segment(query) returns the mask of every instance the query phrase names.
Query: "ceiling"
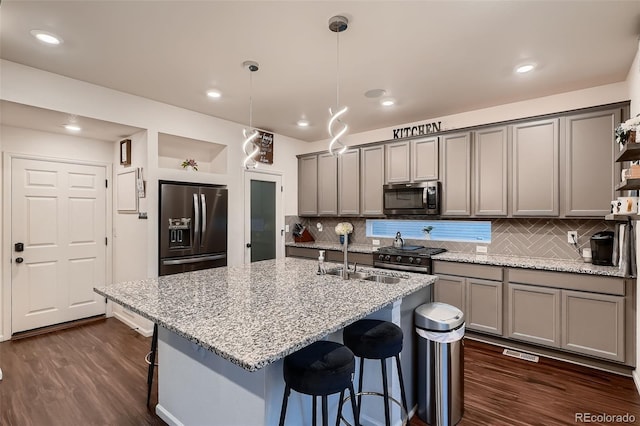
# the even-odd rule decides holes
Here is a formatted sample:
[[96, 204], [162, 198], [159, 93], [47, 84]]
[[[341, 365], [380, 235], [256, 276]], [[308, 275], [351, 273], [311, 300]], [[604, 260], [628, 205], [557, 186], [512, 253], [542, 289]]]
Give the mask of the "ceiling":
[[[336, 105], [336, 79], [339, 75], [339, 103], [350, 107], [344, 118], [352, 133], [432, 119], [451, 114], [600, 85], [624, 81], [638, 48], [640, 29], [640, 1], [310, 1], [48, 1], [3, 0], [0, 9], [0, 58], [247, 125], [249, 121], [249, 96], [253, 99], [253, 126], [310, 142], [327, 138], [328, 107]], [[32, 29], [47, 30], [63, 38], [64, 42], [55, 47], [44, 45], [29, 35]], [[328, 29], [328, 18], [340, 14], [349, 18], [349, 28], [338, 37]], [[364, 96], [369, 89], [383, 89], [398, 102], [394, 107], [381, 107], [379, 99]], [[537, 68], [529, 74], [515, 75], [514, 67], [525, 62], [536, 62]], [[252, 74], [241, 65], [246, 60], [258, 61], [260, 70]], [[216, 88], [223, 93], [219, 100], [207, 98], [205, 91]], [[311, 121], [309, 128], [299, 128], [295, 123], [303, 117]], [[339, 74], [336, 59], [339, 49]]]

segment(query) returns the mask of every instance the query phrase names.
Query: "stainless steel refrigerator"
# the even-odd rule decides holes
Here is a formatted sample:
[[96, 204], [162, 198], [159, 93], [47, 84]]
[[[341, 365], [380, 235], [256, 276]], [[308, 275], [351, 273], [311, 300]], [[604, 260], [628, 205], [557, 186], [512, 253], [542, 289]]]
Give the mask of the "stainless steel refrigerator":
[[227, 189], [220, 186], [192, 184], [178, 182], [160, 181], [159, 202], [160, 207], [159, 238], [159, 276], [223, 266], [227, 266], [227, 230], [228, 196]]

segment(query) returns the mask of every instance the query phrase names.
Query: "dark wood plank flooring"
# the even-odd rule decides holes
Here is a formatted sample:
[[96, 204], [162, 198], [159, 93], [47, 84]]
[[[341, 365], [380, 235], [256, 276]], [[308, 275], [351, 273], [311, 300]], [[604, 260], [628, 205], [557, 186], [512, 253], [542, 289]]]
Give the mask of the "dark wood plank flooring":
[[[150, 338], [144, 338], [114, 318], [99, 322], [31, 338], [0, 343], [0, 366], [3, 370], [4, 380], [0, 382], [0, 425], [37, 425], [164, 425], [151, 409], [146, 408], [146, 365], [143, 360], [150, 347]], [[640, 424], [640, 399], [632, 379], [544, 358], [538, 364], [503, 356], [499, 348], [472, 341], [465, 341], [465, 414], [460, 425], [575, 425], [575, 412], [618, 414], [630, 413], [635, 416], [636, 424]], [[426, 426], [415, 416], [411, 421], [411, 426]], [[152, 403], [158, 399], [154, 389]], [[247, 419], [247, 425], [252, 425], [251, 419]]]

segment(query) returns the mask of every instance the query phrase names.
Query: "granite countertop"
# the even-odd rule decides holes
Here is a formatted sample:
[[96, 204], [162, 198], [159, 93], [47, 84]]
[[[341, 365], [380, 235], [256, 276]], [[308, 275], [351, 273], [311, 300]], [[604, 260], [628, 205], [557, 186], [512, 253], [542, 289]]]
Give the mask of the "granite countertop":
[[[617, 267], [607, 266], [601, 266], [574, 260], [510, 256], [487, 254], [476, 254], [453, 252], [447, 252], [432, 256], [432, 260], [438, 260], [465, 263], [470, 263], [506, 267], [541, 270], [584, 274], [627, 278], [624, 272]], [[342, 250], [342, 246], [338, 243], [316, 242], [306, 243], [287, 243], [288, 246], [329, 250]], [[349, 252], [370, 253], [377, 251], [378, 247], [367, 245], [350, 244], [348, 247]]]
[[519, 268], [572, 273], [617, 277], [626, 278], [625, 273], [617, 267], [595, 265], [579, 261], [556, 259], [537, 258], [491, 255], [484, 255], [450, 252], [447, 252], [432, 256], [433, 260], [457, 262]]
[[[303, 242], [305, 243], [289, 242], [284, 245], [291, 247], [295, 247], [315, 249], [322, 250], [328, 250], [343, 251], [343, 245], [338, 242], [323, 242], [316, 241], [312, 242]], [[360, 244], [348, 244], [348, 252], [353, 253], [363, 253], [368, 254], [372, 253], [376, 251], [378, 247], [374, 247], [370, 245]]]
[[435, 282], [436, 276], [365, 268], [357, 269], [406, 278], [397, 284], [386, 284], [354, 279], [345, 281], [334, 275], [317, 275], [317, 261], [293, 258], [270, 260], [238, 266], [217, 268], [150, 279], [113, 284], [93, 289], [98, 293], [249, 371], [255, 371], [335, 331]]

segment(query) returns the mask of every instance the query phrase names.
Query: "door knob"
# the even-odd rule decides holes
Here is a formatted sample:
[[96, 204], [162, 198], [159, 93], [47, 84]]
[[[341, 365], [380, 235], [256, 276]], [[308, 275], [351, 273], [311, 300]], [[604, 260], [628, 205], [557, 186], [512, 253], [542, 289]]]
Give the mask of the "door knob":
[[22, 263], [23, 263], [23, 258], [21, 257], [19, 257], [15, 259], [15, 262], [19, 264]]
[[249, 248], [251, 248], [251, 243], [246, 243], [246, 247]]

